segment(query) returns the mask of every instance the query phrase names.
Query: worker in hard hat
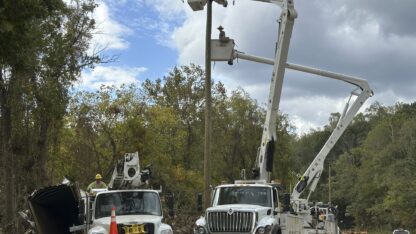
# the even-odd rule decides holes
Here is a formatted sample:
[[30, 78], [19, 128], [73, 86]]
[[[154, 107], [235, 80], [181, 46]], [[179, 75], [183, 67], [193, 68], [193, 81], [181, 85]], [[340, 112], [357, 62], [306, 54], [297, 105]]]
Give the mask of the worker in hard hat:
[[89, 185], [87, 188], [87, 192], [93, 195], [92, 190], [93, 189], [106, 189], [107, 187], [107, 185], [103, 182], [102, 181], [102, 176], [100, 174], [96, 174], [95, 179], [95, 181], [90, 184]]

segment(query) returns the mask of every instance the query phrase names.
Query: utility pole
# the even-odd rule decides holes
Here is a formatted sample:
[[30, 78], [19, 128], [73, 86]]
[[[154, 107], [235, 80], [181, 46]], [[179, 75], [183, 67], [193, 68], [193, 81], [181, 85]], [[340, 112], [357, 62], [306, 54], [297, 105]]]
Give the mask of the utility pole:
[[211, 96], [211, 42], [212, 20], [212, 0], [207, 0], [207, 11], [206, 34], [206, 39], [205, 62], [205, 110], [205, 121], [204, 144], [204, 208], [209, 207], [210, 203], [210, 169], [211, 147], [211, 107], [212, 103]]
[[212, 103], [211, 94], [211, 42], [212, 20], [212, 5], [213, 1], [214, 1], [223, 6], [226, 7], [228, 4], [227, 0], [186, 0], [193, 11], [199, 11], [204, 9], [205, 5], [207, 5], [206, 39], [205, 62], [205, 90], [204, 94], [205, 98], [205, 119], [204, 146], [204, 208], [209, 207], [210, 203], [211, 190], [210, 185], [210, 179], [211, 175], [210, 170], [211, 144], [211, 107]]

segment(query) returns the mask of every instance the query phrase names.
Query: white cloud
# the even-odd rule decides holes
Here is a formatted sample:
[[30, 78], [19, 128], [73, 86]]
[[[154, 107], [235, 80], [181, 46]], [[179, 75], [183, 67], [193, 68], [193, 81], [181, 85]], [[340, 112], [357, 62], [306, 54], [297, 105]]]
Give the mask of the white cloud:
[[109, 49], [124, 49], [128, 48], [129, 44], [127, 40], [123, 37], [132, 33], [132, 31], [126, 26], [116, 21], [113, 17], [106, 2], [102, 1], [98, 3], [98, 6], [93, 13], [93, 17], [96, 22], [96, 29], [93, 37], [92, 44], [94, 47], [98, 47], [100, 49], [104, 48]]
[[[322, 0], [296, 1], [296, 6], [299, 16], [296, 20], [289, 52], [289, 61], [319, 68], [366, 78], [376, 95], [368, 101], [361, 110], [365, 109], [371, 103], [377, 100], [386, 105], [391, 105], [399, 101], [410, 102], [416, 98], [414, 91], [416, 86], [415, 68], [412, 64], [416, 59], [416, 35], [411, 33], [406, 34], [406, 25], [413, 25], [414, 17], [409, 7], [404, 13], [400, 4], [396, 4], [392, 10], [383, 6], [390, 3], [386, 0], [369, 0], [364, 3], [359, 0], [342, 0], [330, 2]], [[126, 49], [129, 45], [125, 37], [132, 32], [131, 27], [136, 35], [155, 38], [159, 45], [171, 47], [178, 51], [178, 65], [185, 65], [192, 63], [204, 65], [206, 11], [193, 12], [186, 2], [179, 0], [122, 0], [114, 1], [102, 0], [94, 16], [102, 33], [94, 38], [97, 43], [110, 49]], [[280, 107], [281, 111], [288, 114], [300, 133], [306, 132], [310, 129], [325, 125], [331, 112], [341, 111], [351, 88], [350, 86], [320, 79], [311, 79], [306, 75], [290, 71], [286, 73]], [[236, 1], [235, 7], [230, 2], [229, 7], [225, 8], [214, 3], [213, 12], [213, 28], [212, 37], [217, 38], [218, 33], [216, 29], [220, 24], [224, 27], [227, 35], [236, 40], [238, 50], [265, 57], [273, 58], [277, 31], [277, 20], [280, 14], [280, 9], [274, 5], [252, 1]], [[231, 66], [218, 62], [213, 67], [213, 78], [224, 83], [229, 91], [242, 87], [263, 106], [268, 96], [272, 67], [243, 61]], [[98, 67], [93, 71], [85, 74], [85, 86], [98, 88], [102, 83], [109, 84], [121, 83], [109, 77], [120, 76], [126, 83], [133, 82], [146, 68], [132, 68]], [[112, 14], [120, 14], [125, 7], [133, 7], [137, 12], [137, 18], [124, 22], [128, 27], [115, 20]], [[139, 14], [148, 9], [152, 9], [152, 14]], [[413, 0], [405, 0], [409, 6], [414, 6]], [[401, 13], [399, 17], [388, 17], [396, 13]]]
[[296, 127], [297, 133], [302, 134], [309, 131], [310, 129], [319, 127], [327, 124], [331, 113], [342, 112], [345, 105], [347, 101], [345, 98], [339, 98], [335, 99], [322, 96], [316, 96], [304, 97], [300, 96], [296, 98], [292, 98], [288, 100], [282, 100], [280, 108], [283, 112], [288, 114], [290, 119], [294, 121]]
[[323, 126], [313, 122], [309, 121], [296, 115], [289, 115], [289, 118], [291, 122], [296, 128], [296, 134], [300, 136], [304, 134], [306, 134], [312, 130], [316, 130]]
[[204, 64], [204, 54], [205, 32], [203, 12], [196, 12], [193, 14], [188, 13], [187, 18], [182, 27], [176, 28], [172, 35], [173, 44], [177, 47], [179, 53], [179, 57], [178, 59], [180, 64], [188, 64], [191, 62], [198, 64]]
[[[231, 3], [229, 7], [225, 8], [215, 3], [213, 5], [212, 37], [217, 39], [218, 35], [217, 27], [220, 25], [224, 27], [228, 36], [235, 39], [239, 50], [242, 49], [248, 52], [254, 52], [262, 56], [273, 55], [274, 47], [274, 40], [277, 34], [271, 37], [267, 36], [271, 31], [275, 31], [276, 26], [274, 23], [280, 11], [278, 7], [268, 4], [246, 1], [242, 1], [233, 6]], [[194, 12], [188, 8], [185, 12], [186, 18], [182, 26], [176, 28], [173, 32], [172, 38], [179, 52], [179, 63], [185, 64], [191, 61], [202, 64], [204, 60], [206, 20], [206, 11], [198, 11]], [[272, 29], [262, 30], [270, 26]], [[227, 69], [228, 71], [233, 69]]]
[[[403, 103], [407, 103], [414, 102], [415, 100], [408, 97], [407, 97], [400, 92], [397, 93], [391, 89], [387, 89], [379, 93], [377, 93], [377, 97], [376, 100], [382, 104], [387, 106], [391, 106], [401, 102]], [[410, 86], [409, 89], [414, 90], [416, 90], [416, 87], [414, 86]], [[368, 107], [369, 105], [365, 106]]]
[[170, 37], [171, 35], [171, 31], [173, 26], [168, 22], [150, 17], [143, 16], [132, 20], [130, 24], [132, 28], [135, 28], [135, 35], [141, 37], [154, 38], [157, 44], [162, 46], [169, 47], [173, 47]]
[[145, 2], [148, 6], [152, 7], [158, 11], [161, 16], [164, 16], [164, 18], [171, 19], [177, 17], [179, 17], [183, 12], [185, 7], [187, 7], [186, 0], [184, 0], [185, 3], [182, 2], [182, 0], [145, 0]]
[[[416, 85], [416, 68], [413, 63], [416, 59], [416, 36], [413, 24], [415, 16], [410, 9], [416, 7], [416, 2], [408, 0], [404, 5], [397, 4], [392, 8], [385, 7], [391, 3], [386, 0], [355, 1], [345, 0], [335, 1], [311, 0], [296, 2], [296, 8], [299, 14], [294, 27], [289, 54], [289, 62], [297, 63], [364, 78], [375, 91], [375, 96], [368, 100], [361, 111], [377, 100], [389, 106], [399, 101], [410, 102], [416, 99], [415, 89]], [[281, 111], [288, 114], [301, 132], [327, 124], [330, 113], [342, 111], [346, 96], [353, 87], [335, 82], [318, 79], [311, 79], [306, 75], [293, 72], [286, 72], [280, 107]], [[281, 12], [275, 5], [250, 1], [236, 1], [236, 5], [223, 8], [214, 3], [213, 14], [213, 38], [217, 38], [217, 27], [222, 24], [228, 36], [235, 40], [239, 50], [255, 55], [272, 58], [274, 53], [277, 30], [276, 20]], [[252, 63], [240, 62], [231, 67], [216, 62], [213, 72], [214, 79], [222, 81], [229, 90], [241, 86], [260, 103], [264, 103], [268, 95], [271, 73], [271, 67]], [[172, 40], [178, 51], [178, 64], [196, 63], [204, 65], [206, 11], [194, 12], [186, 8], [184, 13], [186, 17], [183, 23], [173, 31]]]
[[[117, 50], [123, 50], [129, 48], [129, 42], [125, 37], [133, 33], [131, 29], [116, 20], [113, 14], [114, 14], [115, 4], [125, 4], [124, 0], [120, 0], [119, 2], [108, 2], [105, 0], [97, 0], [98, 5], [95, 9], [92, 16], [96, 23], [96, 28], [91, 42], [90, 53], [94, 53], [98, 50], [108, 49]], [[95, 90], [98, 89], [103, 85], [111, 86], [112, 85], [119, 86], [123, 84], [129, 84], [138, 82], [138, 77], [148, 69], [144, 67], [103, 66], [99, 65], [94, 68], [95, 69], [83, 71], [80, 82], [74, 86], [79, 89]]]
[[172, 39], [172, 33], [176, 26], [180, 25], [185, 18], [185, 13], [187, 4], [179, 0], [122, 0], [111, 2], [108, 0], [104, 0], [112, 7], [112, 11], [122, 14], [126, 11], [127, 6], [130, 13], [134, 12], [134, 17], [127, 20], [122, 19], [134, 32], [134, 36], [141, 37], [154, 38], [157, 44], [166, 47], [175, 48]]
[[123, 84], [128, 84], [135, 83], [139, 81], [138, 79], [141, 74], [148, 69], [144, 67], [130, 67], [96, 66], [93, 70], [85, 71], [82, 75], [80, 84], [77, 86], [81, 89], [99, 89], [103, 85], [111, 86], [112, 85], [119, 86]]

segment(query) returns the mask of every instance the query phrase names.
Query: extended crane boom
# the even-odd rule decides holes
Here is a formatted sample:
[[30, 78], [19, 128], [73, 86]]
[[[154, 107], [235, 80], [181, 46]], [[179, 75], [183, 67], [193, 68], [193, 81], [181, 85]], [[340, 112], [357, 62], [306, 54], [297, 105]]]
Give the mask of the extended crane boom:
[[[366, 80], [361, 79], [354, 77], [306, 67], [292, 64], [288, 64], [288, 68], [300, 71], [302, 71], [350, 83], [358, 87], [357, 89], [351, 92], [351, 96], [346, 104], [343, 112], [340, 117], [336, 126], [332, 133], [320, 151], [305, 172], [301, 177], [294, 188], [291, 197], [293, 199], [298, 199], [304, 190], [309, 187], [309, 193], [306, 200], [308, 200], [310, 195], [315, 189], [322, 173], [325, 160], [330, 151], [353, 119], [355, 115], [366, 100], [373, 95], [373, 91], [370, 88]], [[357, 97], [351, 106], [349, 105], [352, 96], [357, 96]], [[362, 91], [359, 93], [356, 91]]]
[[[227, 61], [230, 66], [237, 58], [273, 65], [273, 73], [271, 82], [265, 123], [263, 127], [263, 134], [256, 160], [256, 167], [253, 171], [256, 180], [252, 183], [270, 185], [270, 175], [272, 171], [274, 149], [276, 137], [276, 123], [284, 76], [286, 68], [346, 82], [357, 87], [352, 93], [347, 103], [334, 130], [329, 138], [306, 171], [301, 177], [294, 188], [290, 198], [287, 196], [284, 203], [287, 210], [279, 215], [278, 222], [274, 219], [269, 219], [270, 223], [264, 227], [260, 227], [252, 233], [261, 233], [274, 225], [278, 229], [284, 233], [340, 233], [333, 213], [328, 212], [323, 227], [319, 225], [318, 217], [312, 215], [308, 202], [310, 194], [315, 190], [323, 170], [326, 157], [364, 103], [373, 93], [366, 80], [350, 76], [304, 66], [293, 64], [287, 62], [288, 53], [294, 22], [297, 16], [294, 6], [293, 0], [255, 0], [262, 2], [274, 3], [282, 8], [279, 21], [278, 40], [274, 60], [247, 54], [234, 49], [235, 45], [234, 40], [227, 37], [221, 26], [218, 40], [212, 40], [211, 54], [213, 61]], [[197, 222], [198, 230], [205, 230], [207, 222], [211, 222], [208, 226], [208, 232], [210, 227], [222, 227], [213, 221], [202, 217]], [[228, 214], [232, 213], [235, 207], [233, 202], [233, 207], [215, 208], [207, 208], [207, 215], [211, 214], [216, 215], [218, 211], [225, 212], [229, 209]], [[236, 181], [236, 184], [218, 186], [217, 191], [240, 188]], [[308, 188], [309, 192], [307, 199], [300, 198], [301, 194]], [[269, 224], [273, 222], [279, 225]]]
[[213, 40], [213, 45], [212, 52], [214, 61], [228, 61], [229, 65], [233, 63], [232, 61], [239, 58], [266, 64], [274, 65], [273, 74], [271, 82], [266, 116], [261, 143], [256, 160], [256, 167], [254, 171], [255, 178], [270, 182], [270, 173], [272, 170], [272, 165], [274, 147], [274, 143], [276, 139], [276, 119], [278, 111], [282, 88], [283, 80], [286, 68], [342, 81], [355, 85], [362, 92], [352, 91], [351, 96], [358, 96], [350, 108], [351, 97], [345, 107], [335, 129], [319, 153], [295, 186], [291, 195], [292, 199], [298, 199], [304, 190], [308, 187], [310, 191], [308, 198], [315, 189], [323, 169], [323, 163], [329, 152], [333, 147], [355, 115], [363, 104], [373, 93], [366, 80], [350, 76], [318, 69], [295, 64], [287, 63], [287, 59], [289, 46], [295, 18], [297, 14], [294, 8], [293, 1], [288, 0], [284, 1], [262, 0], [256, 0], [258, 1], [274, 3], [280, 6], [282, 10], [279, 22], [278, 44], [274, 60], [243, 53], [234, 49], [234, 40], [226, 37], [222, 27], [220, 27], [220, 36], [219, 40]]
[[[337, 73], [304, 66], [295, 64], [287, 63], [286, 68], [317, 75], [332, 79], [343, 81], [354, 85], [358, 88], [352, 92], [350, 98], [346, 104], [343, 112], [339, 120], [335, 129], [313, 161], [305, 172], [300, 178], [293, 190], [291, 197], [293, 199], [298, 199], [304, 190], [309, 186], [309, 192], [307, 200], [308, 200], [310, 195], [315, 189], [320, 178], [323, 168], [324, 162], [328, 154], [352, 120], [355, 115], [366, 100], [373, 95], [373, 92], [369, 86], [367, 81], [359, 78]], [[238, 51], [234, 50], [232, 55], [233, 59], [238, 58], [267, 64], [274, 65], [274, 61], [270, 59], [246, 54]], [[356, 96], [354, 103], [350, 106], [351, 96]], [[361, 92], [357, 93], [360, 89]]]
[[[335, 129], [313, 161], [305, 172], [300, 178], [293, 190], [291, 197], [294, 199], [298, 199], [304, 190], [309, 186], [309, 192], [307, 200], [308, 200], [310, 195], [315, 189], [320, 178], [321, 173], [323, 169], [324, 162], [328, 154], [352, 120], [355, 115], [366, 100], [373, 95], [373, 93], [366, 80], [351, 76], [318, 69], [295, 64], [287, 63], [286, 68], [317, 75], [332, 79], [343, 81], [354, 85], [358, 88], [352, 92], [350, 98], [346, 104], [343, 112], [339, 120]], [[234, 50], [232, 55], [233, 59], [239, 58], [266, 64], [274, 65], [274, 61], [270, 59], [246, 54], [239, 51]], [[349, 105], [352, 95], [357, 97], [352, 105]], [[360, 89], [361, 93], [357, 93]]]
[[[294, 8], [294, 4], [292, 0], [254, 0], [257, 1], [266, 2], [275, 4], [281, 7], [282, 10], [280, 16], [279, 21], [278, 40], [274, 60], [265, 59], [267, 64], [274, 64], [269, 94], [267, 111], [263, 131], [261, 142], [256, 160], [256, 165], [253, 172], [255, 178], [263, 181], [270, 182], [270, 176], [272, 169], [274, 149], [274, 143], [276, 140], [276, 122], [279, 106], [288, 54], [289, 46], [295, 20], [297, 17], [297, 13]], [[235, 50], [234, 49], [234, 41], [228, 37], [226, 37], [222, 27], [219, 27], [220, 32], [218, 40], [212, 40], [212, 45], [211, 49], [212, 61], [227, 61], [231, 66], [234, 59], [238, 58], [238, 54], [244, 54]], [[263, 61], [253, 60], [259, 62], [265, 62]]]
[[261, 144], [256, 160], [256, 167], [253, 172], [255, 177], [258, 179], [270, 182], [270, 176], [272, 168], [274, 149], [274, 143], [276, 139], [276, 122], [284, 77], [291, 35], [292, 33], [294, 22], [297, 16], [297, 14], [294, 8], [293, 1], [285, 1], [285, 3], [280, 5], [282, 10], [279, 22], [278, 41], [275, 55], [273, 73], [271, 82], [266, 116], [262, 137]]

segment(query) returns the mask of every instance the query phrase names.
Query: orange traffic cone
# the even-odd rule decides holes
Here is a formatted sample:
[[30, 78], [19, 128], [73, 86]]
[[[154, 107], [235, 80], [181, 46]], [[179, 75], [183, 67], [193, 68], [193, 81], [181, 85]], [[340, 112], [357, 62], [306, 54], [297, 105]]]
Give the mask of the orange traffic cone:
[[118, 234], [117, 224], [116, 221], [115, 208], [113, 205], [111, 212], [111, 220], [109, 234]]

